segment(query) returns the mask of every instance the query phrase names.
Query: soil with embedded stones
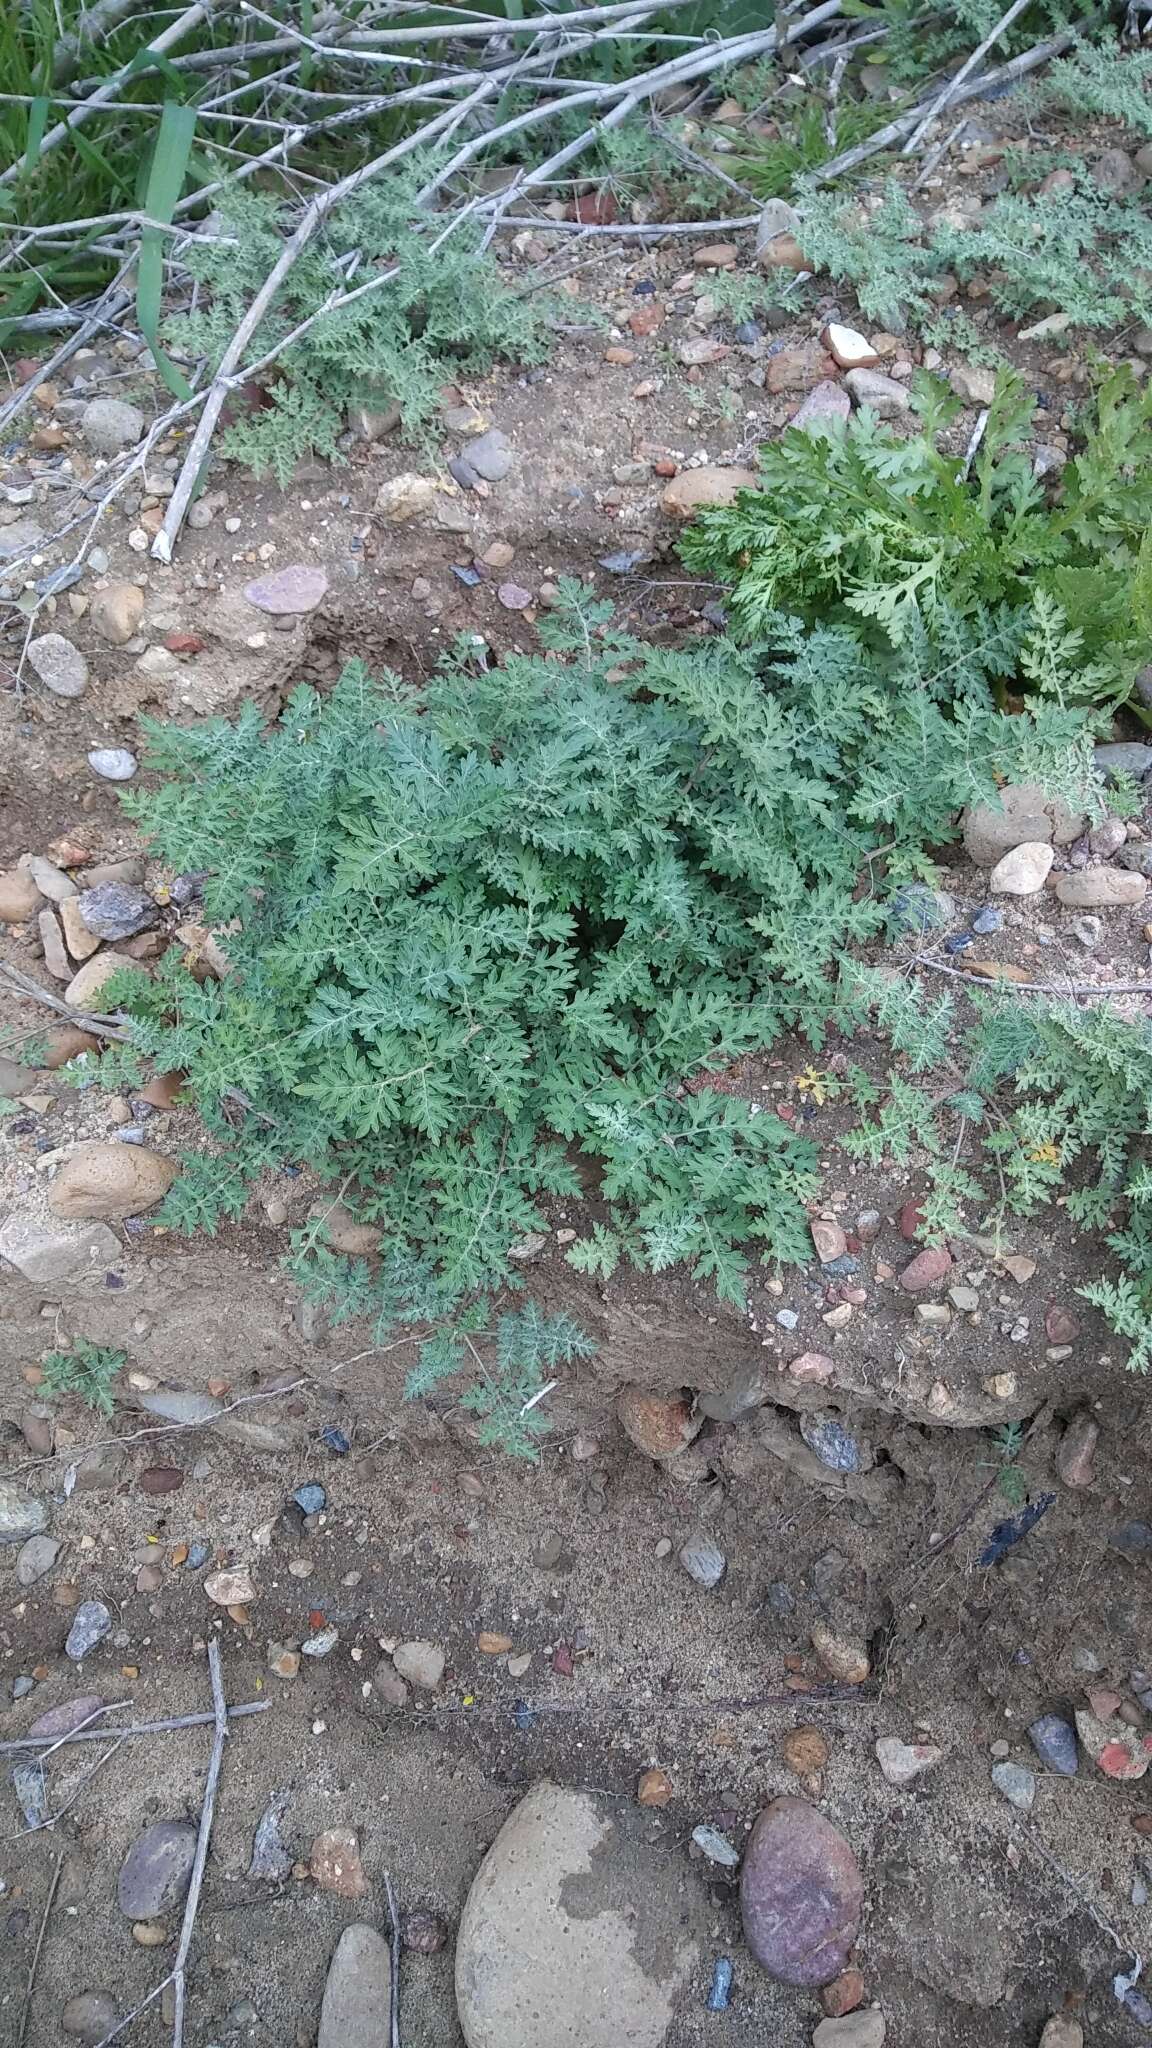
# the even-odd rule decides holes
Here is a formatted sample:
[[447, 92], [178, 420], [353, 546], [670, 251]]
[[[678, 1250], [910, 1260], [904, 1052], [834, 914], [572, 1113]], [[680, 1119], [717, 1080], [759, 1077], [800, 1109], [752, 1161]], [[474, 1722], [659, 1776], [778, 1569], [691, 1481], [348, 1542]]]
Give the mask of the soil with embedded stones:
[[[831, 1276], [818, 1263], [757, 1284], [741, 1317], [679, 1277], [583, 1282], [566, 1266], [560, 1234], [582, 1220], [559, 1206], [528, 1276], [535, 1295], [573, 1311], [601, 1346], [549, 1399], [554, 1428], [537, 1468], [482, 1454], [450, 1387], [432, 1404], [403, 1403], [404, 1355], [304, 1318], [278, 1261], [319, 1191], [303, 1174], [278, 1176], [215, 1241], [182, 1243], [131, 1212], [102, 1218], [81, 1270], [1, 1269], [0, 1481], [41, 1504], [46, 1530], [0, 1547], [0, 1669], [7, 1736], [80, 1699], [128, 1700], [136, 1722], [209, 1709], [206, 1640], [220, 1637], [229, 1698], [266, 1708], [232, 1724], [189, 1970], [189, 2039], [312, 2044], [331, 1955], [349, 1925], [387, 1926], [385, 1870], [404, 1909], [438, 1916], [448, 1942], [404, 1952], [399, 1996], [404, 2048], [459, 2043], [453, 1945], [480, 1861], [525, 1793], [546, 1778], [596, 1804], [556, 1807], [564, 1912], [635, 1916], [649, 1893], [675, 1915], [687, 1948], [671, 2011], [668, 2044], [808, 2044], [824, 2014], [876, 2008], [888, 2047], [1035, 2048], [1048, 2015], [1064, 2012], [1097, 2048], [1141, 2038], [1112, 1991], [1118, 1951], [1142, 1948], [1152, 1811], [1143, 1775], [1109, 1775], [1081, 1744], [1074, 1777], [1041, 1755], [1026, 1731], [1042, 1715], [1107, 1731], [1102, 1757], [1147, 1761], [1152, 1525], [1144, 1392], [1076, 1288], [1099, 1270], [1100, 1248], [1058, 1211], [911, 1287], [917, 1172], [855, 1168], [836, 1147], [853, 1115], [813, 1083], [848, 1057], [884, 1072], [883, 1046], [776, 1047], [723, 1082], [816, 1138], [825, 1170], [817, 1250], [855, 1265]], [[720, 594], [683, 578], [663, 494], [679, 476], [745, 464], [828, 374], [816, 333], [853, 304], [828, 299], [744, 346], [709, 312], [689, 248], [611, 257], [593, 290], [618, 333], [569, 337], [554, 368], [450, 394], [436, 462], [389, 441], [348, 443], [346, 469], [307, 469], [281, 494], [217, 466], [171, 570], [128, 540], [162, 501], [179, 452], [102, 537], [105, 554], [37, 623], [78, 647], [89, 674], [73, 698], [28, 679], [1, 694], [0, 869], [33, 853], [74, 877], [141, 854], [92, 753], [140, 747], [140, 713], [178, 719], [278, 698], [301, 675], [327, 681], [353, 653], [419, 678], [460, 630], [526, 649], [561, 574], [585, 575], [645, 634], [709, 633]], [[125, 2013], [171, 1968], [182, 1905], [175, 1877], [130, 1918], [116, 1895], [126, 1858], [148, 1829], [184, 1844], [199, 1816], [212, 1731], [206, 1727], [57, 1751], [43, 1784], [8, 1789], [0, 1862], [0, 2044], [14, 2044], [56, 1855], [64, 1857], [35, 1978], [27, 2042], [55, 2042], [68, 2001], [103, 1992]], [[850, 1843], [864, 1878], [860, 1924], [840, 1989], [788, 1988], [752, 1961], [733, 1871], [692, 1839], [709, 1828], [742, 1853], [757, 1815], [781, 1794], [813, 1801]], [[1039, 982], [1143, 978], [1143, 903], [1063, 904], [1056, 883], [1113, 862], [1112, 850], [1061, 845], [1034, 895], [997, 894], [961, 846], [944, 855], [955, 929], [996, 907], [981, 953]], [[191, 1111], [123, 1100], [101, 1089], [75, 1090], [41, 1071], [0, 1122], [0, 1215], [57, 1230], [49, 1195], [71, 1145], [115, 1145], [128, 1127], [164, 1158], [200, 1141]], [[40, 1357], [79, 1334], [125, 1351], [111, 1423], [39, 1385]], [[66, 460], [81, 483], [97, 456], [68, 422], [62, 451], [19, 451], [3, 512]], [[119, 885], [145, 891], [157, 915], [119, 945], [195, 945], [151, 863]], [[0, 957], [55, 991], [38, 912], [0, 927]], [[102, 385], [150, 410], [161, 403], [136, 361], [79, 363], [85, 403]], [[511, 465], [462, 489], [446, 466], [491, 429], [505, 436]], [[1079, 368], [1006, 341], [1059, 411]], [[83, 1602], [103, 1603], [108, 1628], [79, 1661], [64, 1646]], [[1034, 1775], [1027, 1815], [992, 1780], [1004, 1762]], [[1021, 1539], [985, 1562], [1023, 1501], [1048, 1504]], [[716, 1958], [735, 1964], [728, 2009], [705, 2010]], [[896, 337], [880, 368], [905, 385], [919, 350]], [[6, 998], [5, 1030], [43, 1031], [47, 1013]], [[159, 1999], [132, 2028], [146, 2048], [172, 2031]], [[414, 472], [435, 484], [409, 520], [375, 510], [411, 501]], [[877, 958], [908, 966], [922, 948], [914, 933]], [[580, 1905], [581, 1846], [602, 1890]], [[22, 1836], [30, 1799], [55, 1825]], [[618, 1996], [649, 1998], [625, 1970]]]

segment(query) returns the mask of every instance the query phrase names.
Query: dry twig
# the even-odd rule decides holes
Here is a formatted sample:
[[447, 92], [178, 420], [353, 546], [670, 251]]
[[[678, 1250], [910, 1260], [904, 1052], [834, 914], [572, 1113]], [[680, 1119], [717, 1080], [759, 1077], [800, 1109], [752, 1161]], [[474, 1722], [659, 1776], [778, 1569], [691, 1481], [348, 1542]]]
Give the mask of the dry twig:
[[[45, 1758], [55, 1749], [80, 1741], [102, 1740], [112, 1732], [120, 1739], [213, 1724], [216, 1712], [210, 1711], [165, 1718], [146, 1723], [88, 1729], [85, 1723], [63, 1737], [27, 1737], [0, 1742], [0, 1755], [41, 1749]], [[269, 1711], [270, 1702], [265, 1700], [237, 1704], [226, 1709], [229, 1718], [243, 1718]], [[115, 1708], [100, 1709], [101, 1714]]]
[[57, 1856], [54, 1870], [44, 1908], [34, 1951], [28, 1971], [25, 1991], [16, 2038], [16, 2048], [22, 2048], [26, 2038], [35, 1981], [49, 1918], [61, 1877], [65, 1853], [61, 1850]]

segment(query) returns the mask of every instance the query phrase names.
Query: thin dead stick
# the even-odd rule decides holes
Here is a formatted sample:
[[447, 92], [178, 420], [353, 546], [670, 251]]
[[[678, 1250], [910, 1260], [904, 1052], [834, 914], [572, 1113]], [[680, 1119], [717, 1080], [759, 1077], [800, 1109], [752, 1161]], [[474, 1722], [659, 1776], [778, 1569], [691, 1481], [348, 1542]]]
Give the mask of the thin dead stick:
[[183, 2048], [185, 2004], [185, 1970], [195, 1924], [214, 1816], [217, 1788], [228, 1730], [228, 1712], [222, 1687], [219, 1639], [213, 1636], [208, 1643], [208, 1661], [214, 1707], [214, 1737], [205, 1790], [195, 1855], [176, 1959], [171, 1976], [175, 1992], [175, 2009], [173, 2027], [173, 2048]]
[[395, 1897], [390, 1873], [386, 1868], [383, 1874], [390, 1928], [389, 2048], [401, 2048], [399, 2029], [399, 1976], [402, 1944]]
[[47, 1928], [49, 1918], [61, 1877], [64, 1859], [64, 1851], [59, 1851], [42, 1916], [35, 1948], [29, 1968], [16, 2041], [16, 2048], [23, 2048], [30, 2018], [34, 1985]]
[[504, 216], [502, 225], [508, 228], [532, 228], [542, 233], [581, 234], [588, 236], [612, 236], [657, 239], [664, 237], [691, 235], [698, 236], [716, 232], [749, 229], [757, 226], [761, 216], [759, 212], [735, 217], [696, 221], [642, 224], [621, 222], [606, 224], [551, 219], [547, 215], [533, 216]]
[[[309, 1376], [303, 1375], [289, 1383], [238, 1397], [220, 1408], [218, 1413], [202, 1420], [151, 1425], [125, 1435], [114, 1436], [98, 1441], [86, 1449], [95, 1450], [110, 1446], [126, 1446], [134, 1442], [181, 1433], [194, 1429], [210, 1429], [237, 1410], [302, 1390], [315, 1388], [316, 1382]], [[387, 1355], [391, 1352], [423, 1341], [418, 1335], [401, 1337], [386, 1345], [369, 1347], [326, 1368], [329, 1377], [367, 1358]], [[7, 1469], [6, 1476], [13, 1476], [54, 1463], [68, 1452], [61, 1450]]]
[[290, 270], [336, 204], [386, 168], [455, 125], [496, 91], [496, 84], [485, 84], [470, 94], [461, 107], [454, 108], [321, 193], [311, 202], [237, 327], [203, 399], [199, 421], [190, 442], [166, 515], [150, 551], [154, 558], [168, 564], [230, 388], [229, 382]]
[[923, 188], [967, 125], [968, 116], [962, 116], [952, 128], [926, 156], [912, 184], [911, 190], [915, 192]]
[[[1046, 40], [1007, 63], [985, 73], [977, 80], [970, 80], [953, 92], [953, 103], [963, 103], [1014, 83], [1070, 48], [1076, 37], [1072, 31], [1067, 31]], [[923, 116], [928, 103], [922, 102], [874, 133], [871, 137], [823, 165], [811, 174], [816, 183], [825, 183], [842, 176], [873, 156], [901, 141]]]
[[989, 410], [985, 407], [980, 412], [966, 448], [960, 474], [965, 481], [969, 477], [975, 456], [983, 439], [989, 417]]
[[[49, 1739], [48, 1746], [44, 1748], [38, 1760], [42, 1765], [59, 1748], [65, 1746], [69, 1740], [92, 1723], [110, 1713], [132, 1705], [132, 1701], [125, 1700], [118, 1702], [103, 1704], [85, 1716], [77, 1724], [75, 1729], [53, 1740]], [[100, 1740], [108, 1733], [108, 1729], [102, 1728], [94, 1731]]]
[[914, 153], [937, 118], [952, 102], [961, 86], [981, 64], [987, 53], [1025, 9], [1031, 4], [1031, 0], [1014, 0], [987, 36], [969, 56], [939, 93], [904, 144], [901, 154], [906, 156]]
[[[0, 1755], [39, 1749], [50, 1741], [53, 1749], [79, 1741], [101, 1740], [113, 1733], [120, 1739], [207, 1725], [214, 1722], [216, 1714], [212, 1712], [199, 1712], [121, 1727], [115, 1726], [96, 1729], [81, 1728], [62, 1738], [26, 1737], [0, 1743]], [[269, 1711], [271, 1701], [242, 1702], [226, 1709], [229, 1718], [243, 1718]]]
[[80, 1011], [5, 962], [0, 962], [0, 979], [14, 990], [48, 1007], [81, 1027], [103, 1036], [124, 1040], [130, 1034], [112, 1018]]
[[978, 977], [928, 957], [921, 957], [917, 964], [965, 982], [975, 988], [999, 988], [1024, 992], [1034, 992], [1058, 999], [1062, 997], [1104, 997], [1120, 994], [1139, 994], [1152, 995], [1152, 981], [1102, 984], [1070, 984], [1063, 986], [1017, 981], [1007, 977]]

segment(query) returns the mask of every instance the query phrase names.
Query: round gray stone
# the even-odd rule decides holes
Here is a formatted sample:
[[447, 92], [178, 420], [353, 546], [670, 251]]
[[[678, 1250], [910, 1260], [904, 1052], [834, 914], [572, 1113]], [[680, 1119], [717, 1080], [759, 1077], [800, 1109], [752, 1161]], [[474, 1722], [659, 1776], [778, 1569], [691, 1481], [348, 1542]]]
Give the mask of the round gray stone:
[[530, 1792], [506, 1821], [476, 1875], [462, 1916], [456, 1944], [456, 1999], [466, 2048], [665, 2048], [684, 2026], [689, 1980], [700, 1961], [707, 1920], [697, 1877], [650, 1847], [630, 1810], [612, 1810], [606, 1800], [544, 1782]]
[[138, 765], [136, 757], [130, 750], [123, 748], [96, 748], [89, 751], [87, 759], [92, 770], [103, 779], [114, 781], [127, 781], [135, 775]]
[[116, 1999], [110, 1991], [100, 1989], [79, 1994], [68, 2000], [62, 2011], [60, 2022], [62, 2031], [88, 2048], [95, 2048], [115, 2026], [120, 2017], [120, 2010]]
[[144, 433], [144, 417], [138, 408], [121, 399], [97, 398], [86, 405], [79, 421], [81, 435], [93, 454], [110, 457], [137, 443]]
[[88, 663], [78, 648], [59, 632], [49, 632], [30, 640], [27, 650], [28, 663], [40, 680], [51, 693], [65, 699], [78, 698], [85, 690], [89, 677]]
[[132, 1921], [154, 1919], [180, 1904], [187, 1890], [196, 1850], [197, 1829], [188, 1822], [160, 1821], [147, 1828], [132, 1845], [120, 1869], [117, 1888], [120, 1910]]
[[319, 2027], [318, 2048], [382, 2048], [388, 2029], [391, 1973], [388, 1944], [373, 1927], [357, 1923], [344, 1929], [333, 1955], [325, 1985]]
[[506, 436], [500, 429], [492, 429], [483, 435], [467, 443], [462, 451], [464, 460], [479, 477], [490, 482], [498, 482], [506, 476], [514, 464], [515, 456]]
[[18, 1553], [16, 1564], [16, 1580], [21, 1587], [28, 1587], [34, 1584], [50, 1570], [56, 1559], [60, 1548], [59, 1542], [54, 1538], [45, 1534], [37, 1534], [28, 1538]]

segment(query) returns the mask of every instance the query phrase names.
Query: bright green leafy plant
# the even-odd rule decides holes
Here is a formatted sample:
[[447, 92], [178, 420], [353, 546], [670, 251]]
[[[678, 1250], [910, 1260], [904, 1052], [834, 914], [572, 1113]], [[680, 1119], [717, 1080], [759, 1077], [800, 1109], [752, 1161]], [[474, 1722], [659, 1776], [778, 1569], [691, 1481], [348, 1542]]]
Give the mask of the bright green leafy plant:
[[41, 1394], [50, 1399], [74, 1394], [99, 1413], [107, 1417], [114, 1413], [113, 1381], [126, 1362], [126, 1353], [117, 1349], [98, 1345], [88, 1338], [80, 1337], [69, 1348], [52, 1351], [41, 1360]]
[[1098, 392], [1079, 453], [1067, 466], [1053, 502], [1034, 475], [1025, 437], [1031, 426], [1032, 400], [1015, 374], [1002, 372], [970, 476], [957, 455], [941, 453], [936, 441], [961, 409], [936, 380], [924, 377], [916, 388], [921, 430], [905, 440], [866, 410], [815, 433], [793, 429], [761, 451], [759, 488], [741, 492], [733, 506], [707, 510], [689, 529], [681, 548], [689, 569], [730, 582], [732, 617], [743, 634], [756, 637], [778, 610], [796, 611], [804, 620], [857, 617], [887, 647], [905, 647], [918, 633], [941, 645], [955, 617], [996, 620], [1000, 680], [1102, 702], [1127, 699], [1138, 670], [1152, 655], [1152, 390], [1140, 391], [1125, 369], [1110, 376]]
[[946, 675], [923, 668], [916, 648], [881, 657], [847, 625], [810, 632], [781, 619], [770, 656], [720, 641], [679, 651], [639, 645], [613, 628], [609, 610], [573, 584], [545, 631], [553, 648], [488, 671], [465, 644], [421, 690], [351, 665], [329, 697], [300, 687], [270, 731], [252, 706], [235, 722], [152, 732], [153, 763], [168, 779], [127, 801], [162, 856], [179, 868], [208, 870], [204, 916], [222, 931], [231, 971], [201, 985], [170, 955], [153, 980], [126, 976], [108, 993], [133, 1015], [133, 1050], [108, 1052], [109, 1073], [180, 1068], [219, 1151], [189, 1158], [161, 1213], [186, 1230], [239, 1212], [257, 1175], [286, 1161], [307, 1161], [381, 1231], [373, 1262], [338, 1258], [315, 1229], [298, 1235], [293, 1269], [316, 1298], [373, 1320], [380, 1336], [414, 1323], [436, 1326], [417, 1375], [465, 1366], [475, 1334], [541, 1366], [573, 1351], [571, 1331], [500, 1332], [493, 1297], [522, 1278], [515, 1245], [548, 1225], [550, 1201], [591, 1197], [571, 1265], [605, 1276], [622, 1264], [657, 1271], [679, 1263], [737, 1303], [752, 1261], [808, 1257], [806, 1201], [817, 1187], [815, 1148], [780, 1120], [708, 1085], [709, 1071], [799, 1025], [817, 1039], [837, 999], [834, 968], [846, 944], [882, 930], [886, 908], [858, 886], [881, 847], [895, 877], [931, 871], [924, 847], [945, 835], [961, 803], [993, 792], [998, 775], [1085, 774], [1086, 722], [1052, 700], [1027, 717], [1002, 716], [987, 686], [979, 637], [955, 619]]

